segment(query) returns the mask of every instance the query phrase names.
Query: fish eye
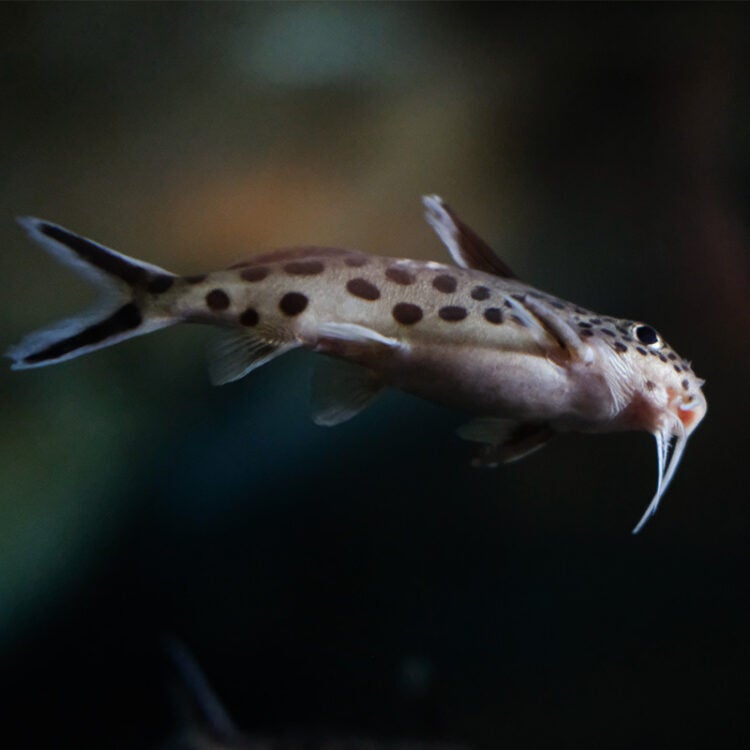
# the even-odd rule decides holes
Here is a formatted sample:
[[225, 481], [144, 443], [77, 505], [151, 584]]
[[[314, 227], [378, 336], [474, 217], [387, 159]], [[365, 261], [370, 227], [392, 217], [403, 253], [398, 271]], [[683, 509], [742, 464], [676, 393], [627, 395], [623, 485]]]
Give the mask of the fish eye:
[[651, 348], [657, 349], [662, 346], [662, 341], [655, 329], [650, 326], [642, 324], [634, 324], [633, 329], [633, 334], [639, 342]]

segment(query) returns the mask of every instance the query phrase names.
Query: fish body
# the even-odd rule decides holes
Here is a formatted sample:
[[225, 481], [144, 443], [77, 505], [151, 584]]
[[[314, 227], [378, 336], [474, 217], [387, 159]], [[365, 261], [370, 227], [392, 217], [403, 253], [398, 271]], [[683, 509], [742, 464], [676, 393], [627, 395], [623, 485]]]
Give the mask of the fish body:
[[476, 418], [459, 430], [461, 437], [481, 444], [476, 464], [490, 466], [525, 456], [562, 431], [604, 432], [642, 429], [656, 435], [659, 469], [658, 491], [636, 531], [654, 511], [675, 470], [686, 441], [707, 410], [699, 378], [650, 325], [597, 314], [521, 282], [494, 253], [437, 195], [424, 198], [427, 220], [447, 246], [455, 265], [370, 255], [345, 249], [310, 247], [276, 250], [213, 273], [184, 277], [122, 255], [56, 225], [37, 219], [20, 220], [31, 236], [58, 257], [88, 276], [105, 292], [103, 303], [92, 311], [31, 335], [7, 352], [17, 369], [53, 364], [179, 322], [211, 324], [225, 331], [211, 358], [210, 375], [215, 384], [230, 383], [292, 348], [303, 347], [327, 356], [313, 378], [313, 415], [318, 424], [333, 425], [347, 420], [367, 406], [384, 387], [393, 387], [467, 412]]

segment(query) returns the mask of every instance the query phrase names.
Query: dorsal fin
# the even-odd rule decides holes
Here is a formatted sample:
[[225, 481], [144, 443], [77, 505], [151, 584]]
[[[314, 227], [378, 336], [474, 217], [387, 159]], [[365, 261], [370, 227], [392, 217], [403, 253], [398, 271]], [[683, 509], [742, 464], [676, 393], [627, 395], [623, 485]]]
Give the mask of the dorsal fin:
[[470, 268], [493, 274], [505, 278], [514, 279], [518, 276], [499, 258], [488, 244], [458, 218], [451, 208], [438, 195], [423, 196], [423, 203], [425, 207], [425, 218], [446, 246], [452, 258], [457, 265], [464, 268]]

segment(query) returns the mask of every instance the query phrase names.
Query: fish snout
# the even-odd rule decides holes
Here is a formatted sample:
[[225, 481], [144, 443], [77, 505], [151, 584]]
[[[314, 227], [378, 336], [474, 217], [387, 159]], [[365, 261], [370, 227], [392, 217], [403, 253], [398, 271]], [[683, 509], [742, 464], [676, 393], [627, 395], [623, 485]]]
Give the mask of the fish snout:
[[695, 389], [697, 390], [687, 393], [670, 393], [670, 410], [675, 417], [679, 420], [684, 427], [688, 435], [692, 432], [703, 419], [707, 410], [707, 402], [700, 388]]

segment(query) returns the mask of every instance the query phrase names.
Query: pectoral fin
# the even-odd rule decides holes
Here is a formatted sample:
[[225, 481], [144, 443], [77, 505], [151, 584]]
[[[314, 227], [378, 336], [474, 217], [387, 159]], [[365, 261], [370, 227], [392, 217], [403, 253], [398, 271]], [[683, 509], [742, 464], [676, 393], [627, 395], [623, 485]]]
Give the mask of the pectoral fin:
[[368, 406], [382, 390], [382, 381], [369, 369], [352, 363], [327, 357], [319, 357], [313, 373], [311, 402], [313, 422], [323, 426], [333, 426], [349, 420]]
[[488, 417], [475, 419], [460, 427], [456, 433], [465, 440], [483, 444], [471, 465], [478, 467], [494, 467], [501, 463], [509, 463], [521, 459], [542, 447], [555, 435], [554, 430], [545, 423], [533, 422], [525, 422]]

